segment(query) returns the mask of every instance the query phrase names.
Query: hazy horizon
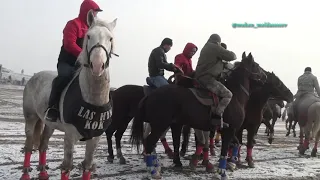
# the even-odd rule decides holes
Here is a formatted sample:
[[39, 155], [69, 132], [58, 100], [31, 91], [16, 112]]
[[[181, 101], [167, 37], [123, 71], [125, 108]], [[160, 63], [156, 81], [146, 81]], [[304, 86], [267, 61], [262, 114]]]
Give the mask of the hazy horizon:
[[[229, 49], [235, 52], [240, 60], [243, 51], [252, 52], [255, 59], [265, 70], [272, 71], [295, 93], [297, 88], [297, 78], [302, 74], [305, 67], [310, 66], [314, 74], [320, 78], [320, 73], [318, 48], [316, 44], [320, 39], [318, 32], [320, 26], [316, 20], [320, 13], [316, 9], [315, 0], [302, 2], [282, 1], [255, 1], [251, 0], [235, 1], [222, 1], [202, 0], [197, 2], [189, 0], [173, 0], [153, 1], [142, 0], [122, 2], [124, 1], [117, 1], [95, 0], [104, 11], [97, 16], [108, 21], [118, 18], [115, 34], [116, 52], [120, 57], [113, 58], [110, 65], [111, 77], [111, 85], [117, 87], [127, 84], [145, 84], [145, 77], [148, 76], [147, 67], [148, 57], [152, 49], [158, 46], [164, 37], [169, 37], [173, 39], [173, 47], [167, 54], [168, 62], [173, 62], [176, 55], [181, 53], [186, 43], [191, 42], [197, 45], [199, 50], [193, 58], [194, 69], [198, 60], [199, 52], [211, 34], [218, 33]], [[56, 70], [57, 59], [62, 43], [62, 31], [67, 21], [77, 17], [82, 0], [70, 0], [66, 1], [60, 0], [50, 1], [32, 0], [28, 1], [22, 0], [3, 1], [0, 19], [3, 25], [0, 31], [0, 35], [2, 40], [0, 58], [0, 64], [9, 69], [19, 72], [24, 69], [25, 74], [31, 74], [43, 70]], [[254, 24], [273, 23], [287, 24], [287, 28], [232, 28], [232, 23], [250, 23]], [[166, 77], [172, 74], [167, 71]]]

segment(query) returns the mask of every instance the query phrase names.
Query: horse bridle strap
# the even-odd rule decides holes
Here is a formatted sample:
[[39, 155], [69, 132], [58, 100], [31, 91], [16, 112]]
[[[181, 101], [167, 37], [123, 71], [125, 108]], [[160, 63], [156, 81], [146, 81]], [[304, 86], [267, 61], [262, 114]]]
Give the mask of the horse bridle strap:
[[88, 68], [91, 67], [92, 69], [92, 64], [90, 58], [90, 56], [92, 52], [95, 48], [101, 48], [105, 51], [107, 59], [107, 61], [103, 64], [103, 68], [105, 69], [109, 66], [110, 58], [111, 60], [111, 55], [114, 55], [118, 57], [120, 56], [112, 52], [113, 48], [113, 46], [111, 43], [111, 49], [109, 53], [106, 48], [98, 42], [97, 44], [93, 46], [89, 51], [88, 49], [88, 45], [86, 45], [87, 57], [87, 64], [84, 64], [84, 66]]
[[250, 95], [247, 89], [241, 84], [240, 85], [241, 88], [247, 96], [251, 96]]

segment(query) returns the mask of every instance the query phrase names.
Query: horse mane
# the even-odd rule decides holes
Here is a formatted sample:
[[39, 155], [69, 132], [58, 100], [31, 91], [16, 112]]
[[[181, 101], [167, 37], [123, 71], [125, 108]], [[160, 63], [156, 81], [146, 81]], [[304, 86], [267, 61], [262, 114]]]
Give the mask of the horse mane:
[[107, 28], [108, 32], [112, 35], [111, 45], [112, 49], [111, 50], [113, 53], [114, 49], [114, 37], [112, 31], [110, 31], [109, 24], [109, 23], [105, 21], [98, 18], [95, 18], [95, 21], [93, 25], [89, 27], [89, 28], [84, 37], [83, 45], [82, 46], [82, 50], [79, 55], [76, 61], [76, 65], [78, 63], [80, 66], [76, 71], [74, 74], [74, 76], [77, 76], [80, 72], [84, 66], [83, 66], [88, 60], [88, 53], [86, 48], [87, 46], [88, 39], [87, 35], [90, 30], [94, 27], [100, 27]]

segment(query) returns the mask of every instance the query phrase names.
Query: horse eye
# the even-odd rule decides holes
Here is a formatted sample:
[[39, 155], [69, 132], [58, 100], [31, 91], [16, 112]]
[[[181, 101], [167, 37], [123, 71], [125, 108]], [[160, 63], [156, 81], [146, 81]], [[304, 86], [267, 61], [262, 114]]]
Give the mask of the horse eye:
[[90, 39], [90, 35], [87, 35], [87, 39]]
[[110, 38], [110, 41], [114, 40], [112, 39], [114, 38]]

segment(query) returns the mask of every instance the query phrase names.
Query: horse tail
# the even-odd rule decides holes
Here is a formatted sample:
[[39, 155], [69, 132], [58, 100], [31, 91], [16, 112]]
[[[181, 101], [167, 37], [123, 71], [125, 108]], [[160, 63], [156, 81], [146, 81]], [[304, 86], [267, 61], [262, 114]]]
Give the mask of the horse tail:
[[147, 98], [147, 96], [146, 96], [139, 102], [138, 109], [137, 113], [133, 120], [133, 123], [131, 129], [131, 135], [130, 139], [132, 146], [134, 145], [138, 146], [137, 147], [138, 154], [139, 153], [141, 142], [142, 144], [143, 138], [143, 123], [145, 120], [145, 101]]

